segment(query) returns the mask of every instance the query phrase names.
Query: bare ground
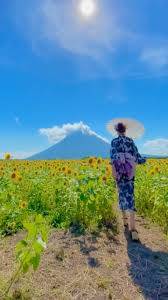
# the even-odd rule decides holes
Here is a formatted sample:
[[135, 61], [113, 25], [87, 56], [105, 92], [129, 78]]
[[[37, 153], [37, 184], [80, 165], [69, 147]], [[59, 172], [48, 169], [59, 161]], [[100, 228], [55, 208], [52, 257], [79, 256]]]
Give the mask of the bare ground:
[[[15, 299], [17, 299], [17, 291], [21, 291], [24, 296], [28, 299], [55, 300], [55, 299], [74, 300], [90, 299], [99, 300], [109, 299], [120, 300], [138, 300], [142, 299], [155, 300], [168, 300], [168, 241], [160, 229], [155, 226], [150, 224], [141, 217], [137, 217], [137, 228], [139, 232], [141, 243], [137, 244], [130, 241], [128, 232], [124, 230], [120, 220], [119, 234], [114, 237], [110, 231], [102, 232], [98, 235], [94, 235], [76, 236], [69, 232], [52, 230], [47, 249], [43, 256], [40, 267], [37, 272], [27, 275], [15, 284], [13, 291], [15, 295]], [[14, 268], [14, 248], [17, 242], [24, 237], [24, 233], [20, 233], [16, 235], [0, 241], [0, 274], [1, 282], [5, 279], [9, 278]]]

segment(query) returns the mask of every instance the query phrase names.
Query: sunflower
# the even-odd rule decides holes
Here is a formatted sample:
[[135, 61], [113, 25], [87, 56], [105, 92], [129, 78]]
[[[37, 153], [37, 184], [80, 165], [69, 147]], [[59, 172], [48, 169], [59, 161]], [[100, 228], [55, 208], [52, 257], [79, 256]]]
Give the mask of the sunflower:
[[156, 173], [160, 173], [160, 169], [157, 167], [155, 167], [155, 171]]
[[90, 158], [88, 162], [90, 163], [88, 164], [92, 164], [93, 162], [93, 158]]
[[17, 172], [13, 172], [11, 175], [11, 179], [16, 182], [21, 182], [22, 180], [22, 176]]
[[15, 173], [14, 171], [11, 175], [12, 180], [13, 179], [16, 179], [17, 177], [16, 171]]
[[154, 171], [156, 170], [151, 170], [149, 174], [149, 175], [154, 176], [156, 172]]
[[101, 164], [102, 160], [100, 158], [97, 160], [97, 164]]
[[19, 180], [17, 181], [22, 181], [22, 177], [20, 176], [19, 175], [17, 179]]
[[19, 206], [21, 209], [25, 209], [27, 206], [27, 202], [25, 201], [21, 201]]
[[6, 153], [4, 156], [5, 160], [10, 160], [11, 158], [11, 154], [10, 153]]
[[107, 177], [105, 176], [102, 177], [102, 178], [105, 183], [107, 181]]

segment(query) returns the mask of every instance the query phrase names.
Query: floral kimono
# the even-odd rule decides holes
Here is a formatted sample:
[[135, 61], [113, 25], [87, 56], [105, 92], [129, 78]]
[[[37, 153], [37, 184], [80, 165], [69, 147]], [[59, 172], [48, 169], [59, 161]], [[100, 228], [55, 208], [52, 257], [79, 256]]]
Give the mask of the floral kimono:
[[119, 206], [122, 211], [126, 211], [127, 210], [131, 211], [135, 211], [134, 188], [134, 178], [135, 168], [136, 164], [140, 164], [145, 163], [146, 159], [142, 158], [138, 151], [138, 150], [133, 141], [133, 140], [125, 136], [119, 135], [118, 137], [113, 140], [112, 139], [110, 153], [112, 167], [113, 169], [113, 174], [116, 180], [118, 189], [119, 199]]

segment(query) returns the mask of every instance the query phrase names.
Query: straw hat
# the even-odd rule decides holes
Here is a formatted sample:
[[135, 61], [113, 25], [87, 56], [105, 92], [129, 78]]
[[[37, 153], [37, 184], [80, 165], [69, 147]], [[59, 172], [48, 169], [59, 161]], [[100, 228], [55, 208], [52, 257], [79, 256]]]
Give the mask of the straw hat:
[[142, 124], [138, 121], [133, 119], [127, 118], [117, 118], [112, 120], [107, 123], [107, 129], [113, 136], [117, 136], [118, 134], [116, 130], [116, 127], [118, 123], [122, 123], [126, 128], [126, 136], [130, 137], [131, 138], [135, 138], [133, 139], [140, 138], [144, 133], [144, 129], [145, 131], [143, 124]]

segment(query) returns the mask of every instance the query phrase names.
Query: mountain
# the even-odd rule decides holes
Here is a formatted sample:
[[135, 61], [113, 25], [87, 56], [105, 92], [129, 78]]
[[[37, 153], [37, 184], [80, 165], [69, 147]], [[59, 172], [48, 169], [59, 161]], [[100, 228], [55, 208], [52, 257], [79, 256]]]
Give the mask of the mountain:
[[31, 160], [41, 160], [62, 159], [78, 159], [90, 156], [104, 157], [103, 158], [109, 157], [110, 145], [110, 144], [97, 135], [92, 134], [84, 133], [81, 131], [77, 131], [68, 136], [56, 144], [44, 151], [36, 154], [29, 158]]
[[167, 159], [168, 157], [168, 156], [164, 155], [158, 155], [150, 154], [152, 155], [148, 154], [142, 154], [143, 157], [157, 159]]

